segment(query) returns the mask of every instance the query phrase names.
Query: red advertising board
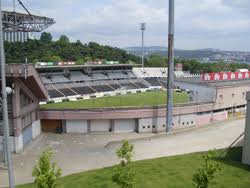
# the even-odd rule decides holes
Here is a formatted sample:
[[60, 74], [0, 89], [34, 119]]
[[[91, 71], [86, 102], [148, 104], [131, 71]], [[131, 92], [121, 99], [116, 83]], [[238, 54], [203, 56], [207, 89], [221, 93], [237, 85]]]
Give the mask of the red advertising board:
[[250, 72], [221, 72], [219, 73], [206, 73], [202, 74], [202, 80], [207, 81], [213, 81], [220, 80], [218, 81], [222, 80], [220, 81], [227, 80], [234, 80], [249, 79], [250, 77]]

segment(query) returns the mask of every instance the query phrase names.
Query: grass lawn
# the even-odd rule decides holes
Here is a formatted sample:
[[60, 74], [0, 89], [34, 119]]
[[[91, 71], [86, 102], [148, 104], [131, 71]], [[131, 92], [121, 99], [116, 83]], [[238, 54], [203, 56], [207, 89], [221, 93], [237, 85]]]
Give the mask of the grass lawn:
[[[193, 154], [183, 155], [179, 156], [134, 162], [132, 166], [136, 174], [136, 188], [193, 188], [192, 179], [192, 175], [203, 162], [201, 157], [205, 153], [195, 153]], [[223, 158], [215, 160], [221, 165], [222, 171], [216, 180], [218, 183], [209, 187], [213, 188], [250, 188], [250, 167], [240, 164], [242, 148], [232, 148]], [[65, 177], [60, 179], [59, 184], [59, 188], [118, 188], [111, 180], [113, 169], [116, 167], [111, 167], [102, 169], [86, 172]], [[29, 185], [17, 186], [17, 188], [36, 188], [31, 184]]]
[[[114, 107], [135, 107], [150, 106], [161, 105], [166, 104], [166, 91], [151, 91], [153, 92], [148, 92], [133, 94], [121, 95], [119, 96], [105, 97], [93, 99], [84, 100], [80, 100], [75, 102], [66, 102], [50, 104], [42, 105], [41, 108], [44, 109], [56, 108], [63, 109], [84, 108], [93, 108]], [[190, 96], [186, 93], [182, 93], [174, 92], [174, 102], [175, 104], [180, 103], [184, 103], [188, 102]]]

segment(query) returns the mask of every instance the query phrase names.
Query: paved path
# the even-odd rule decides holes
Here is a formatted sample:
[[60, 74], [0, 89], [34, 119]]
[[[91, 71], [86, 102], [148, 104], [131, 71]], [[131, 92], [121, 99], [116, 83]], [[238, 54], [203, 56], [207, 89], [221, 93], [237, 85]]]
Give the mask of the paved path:
[[[15, 180], [16, 184], [21, 184], [33, 181], [32, 180], [31, 173], [33, 167], [42, 151], [49, 146], [53, 148], [55, 155], [55, 159], [63, 170], [63, 175], [67, 175], [92, 169], [96, 169], [116, 164], [118, 162], [115, 153], [120, 144], [116, 141], [124, 139], [135, 139], [131, 141], [135, 147], [135, 159], [138, 160], [169, 156], [201, 151], [206, 151], [210, 149], [215, 149], [224, 148], [230, 145], [244, 130], [245, 120], [243, 119], [234, 120], [223, 122], [198, 129], [182, 132], [177, 134], [153, 136], [153, 134], [141, 135], [143, 134], [95, 134], [87, 135], [65, 134], [62, 135], [48, 134], [42, 136], [28, 147], [23, 154], [13, 155], [15, 171]], [[7, 171], [0, 170], [0, 187], [8, 185]], [[141, 138], [146, 136], [148, 138]]]

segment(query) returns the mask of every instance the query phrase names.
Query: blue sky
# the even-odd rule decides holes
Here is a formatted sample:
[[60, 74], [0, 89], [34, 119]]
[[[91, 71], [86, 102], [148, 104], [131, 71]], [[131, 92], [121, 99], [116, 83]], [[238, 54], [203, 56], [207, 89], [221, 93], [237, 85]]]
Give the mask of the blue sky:
[[[168, 26], [168, 0], [87, 0], [21, 0], [32, 13], [53, 17], [57, 23], [47, 31], [52, 33], [55, 39], [62, 34], [68, 35], [72, 41], [79, 39], [83, 42], [95, 41], [100, 43], [119, 47], [136, 46], [140, 45], [140, 39], [139, 22], [147, 22], [147, 27], [145, 43], [148, 46], [154, 45], [167, 46]], [[176, 0], [176, 26], [175, 30], [176, 32], [175, 47], [181, 49], [218, 48], [228, 50], [233, 50], [250, 51], [250, 0]], [[11, 6], [12, 0], [6, 0], [2, 3], [7, 7]]]

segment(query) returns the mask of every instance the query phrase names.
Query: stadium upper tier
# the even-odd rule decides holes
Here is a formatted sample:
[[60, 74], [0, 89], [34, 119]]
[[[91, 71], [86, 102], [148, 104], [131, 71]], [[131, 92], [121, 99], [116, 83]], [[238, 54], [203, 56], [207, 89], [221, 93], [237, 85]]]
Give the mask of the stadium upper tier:
[[164, 78], [164, 77], [166, 78], [168, 74], [168, 69], [166, 68], [133, 68], [133, 70], [134, 74], [135, 74], [139, 77], [143, 78], [152, 77]]

